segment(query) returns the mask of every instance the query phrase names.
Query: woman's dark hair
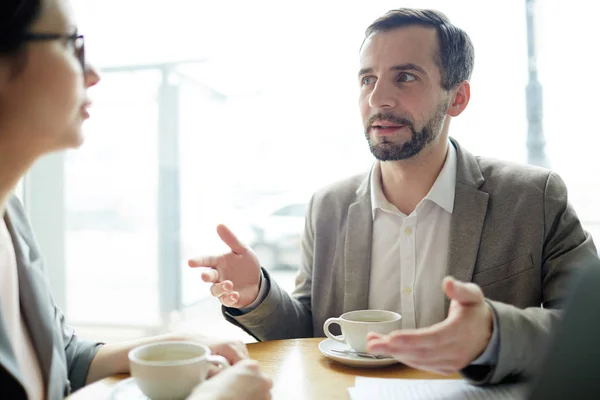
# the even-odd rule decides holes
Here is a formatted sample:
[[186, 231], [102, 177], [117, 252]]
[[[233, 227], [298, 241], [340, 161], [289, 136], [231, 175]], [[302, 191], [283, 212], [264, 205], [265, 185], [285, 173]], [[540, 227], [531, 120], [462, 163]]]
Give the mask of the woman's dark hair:
[[25, 43], [24, 35], [33, 23], [40, 15], [42, 11], [42, 0], [0, 0], [0, 56], [11, 55], [18, 53], [22, 48]]

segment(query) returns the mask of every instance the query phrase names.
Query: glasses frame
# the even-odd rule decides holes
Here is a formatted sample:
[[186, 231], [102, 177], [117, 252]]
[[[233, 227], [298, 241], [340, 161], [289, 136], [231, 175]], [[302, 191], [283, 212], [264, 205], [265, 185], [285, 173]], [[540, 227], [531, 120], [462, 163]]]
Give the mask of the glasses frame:
[[73, 44], [75, 55], [80, 63], [84, 71], [86, 70], [85, 49], [85, 44], [84, 35], [76, 33], [72, 34], [39, 33], [32, 33], [28, 32], [23, 35], [22, 38], [27, 41], [42, 41], [65, 40], [71, 41]]

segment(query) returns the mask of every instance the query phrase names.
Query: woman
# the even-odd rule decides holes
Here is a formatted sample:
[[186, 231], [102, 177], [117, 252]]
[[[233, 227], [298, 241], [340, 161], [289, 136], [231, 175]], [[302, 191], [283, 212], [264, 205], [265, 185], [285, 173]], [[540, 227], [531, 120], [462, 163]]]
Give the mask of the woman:
[[[47, 153], [82, 145], [81, 125], [89, 116], [87, 90], [100, 82], [97, 72], [85, 63], [83, 37], [78, 34], [67, 0], [1, 0], [0, 5], [0, 212], [3, 217], [0, 221], [0, 394], [12, 399], [58, 399], [88, 383], [119, 373], [128, 372], [127, 353], [135, 346], [161, 340], [191, 339], [174, 334], [118, 344], [99, 344], [80, 340], [66, 323], [61, 312], [53, 303], [39, 250], [20, 203], [11, 193], [17, 183], [37, 158]], [[235, 365], [199, 386], [191, 397], [198, 399], [241, 398], [269, 398], [270, 381], [260, 372], [255, 362], [245, 360], [247, 353], [244, 344], [233, 342], [211, 345], [212, 351], [229, 359]]]

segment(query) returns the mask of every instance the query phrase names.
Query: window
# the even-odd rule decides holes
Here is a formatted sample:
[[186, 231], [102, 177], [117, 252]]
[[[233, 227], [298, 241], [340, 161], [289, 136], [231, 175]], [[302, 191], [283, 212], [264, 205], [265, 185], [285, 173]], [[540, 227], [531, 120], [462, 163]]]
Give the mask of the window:
[[295, 204], [287, 206], [286, 206], [274, 212], [273, 216], [279, 216], [300, 217], [304, 218], [306, 211], [306, 205], [304, 204]]

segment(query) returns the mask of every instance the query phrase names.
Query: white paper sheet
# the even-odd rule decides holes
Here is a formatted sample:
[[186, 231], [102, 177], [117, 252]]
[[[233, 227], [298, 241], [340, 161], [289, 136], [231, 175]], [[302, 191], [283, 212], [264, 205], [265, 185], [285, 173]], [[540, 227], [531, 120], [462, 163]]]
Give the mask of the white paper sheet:
[[509, 384], [484, 387], [474, 386], [462, 380], [425, 380], [372, 378], [356, 377], [355, 386], [348, 389], [351, 400], [370, 400], [374, 399], [383, 400], [389, 399], [434, 400], [519, 400], [526, 398], [526, 386], [522, 384]]

